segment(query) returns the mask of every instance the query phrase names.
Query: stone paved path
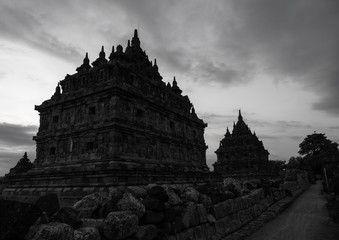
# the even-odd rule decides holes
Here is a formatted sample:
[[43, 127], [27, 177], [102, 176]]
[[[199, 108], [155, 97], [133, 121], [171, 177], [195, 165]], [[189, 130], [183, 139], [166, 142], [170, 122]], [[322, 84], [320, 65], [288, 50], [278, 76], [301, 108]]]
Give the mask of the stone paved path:
[[332, 222], [329, 217], [326, 207], [326, 201], [325, 196], [321, 194], [321, 183], [319, 180], [316, 185], [311, 185], [309, 189], [305, 192], [290, 206], [280, 215], [260, 229], [250, 237], [246, 238], [246, 240], [339, 240], [339, 225]]

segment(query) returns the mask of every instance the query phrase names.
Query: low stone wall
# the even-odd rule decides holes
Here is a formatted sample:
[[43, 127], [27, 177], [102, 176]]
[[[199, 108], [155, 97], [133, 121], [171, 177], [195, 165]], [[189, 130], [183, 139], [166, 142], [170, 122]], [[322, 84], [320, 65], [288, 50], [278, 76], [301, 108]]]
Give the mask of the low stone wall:
[[216, 240], [223, 239], [247, 225], [266, 211], [283, 208], [279, 203], [295, 194], [299, 194], [308, 185], [306, 176], [300, 173], [298, 178], [293, 181], [271, 180], [265, 180], [239, 181], [231, 178], [225, 179], [222, 184], [212, 183], [196, 185], [182, 184], [171, 184], [159, 185], [111, 187], [107, 192], [98, 191], [89, 195], [77, 202], [71, 207], [60, 207], [58, 202], [53, 207], [52, 200], [38, 200], [35, 204], [41, 211], [40, 217], [26, 234], [26, 239], [41, 239], [61, 233], [66, 234], [63, 239], [74, 239], [78, 240], [87, 239], [90, 235], [94, 240], [107, 239], [157, 239], [184, 240], [188, 239], [201, 240]]

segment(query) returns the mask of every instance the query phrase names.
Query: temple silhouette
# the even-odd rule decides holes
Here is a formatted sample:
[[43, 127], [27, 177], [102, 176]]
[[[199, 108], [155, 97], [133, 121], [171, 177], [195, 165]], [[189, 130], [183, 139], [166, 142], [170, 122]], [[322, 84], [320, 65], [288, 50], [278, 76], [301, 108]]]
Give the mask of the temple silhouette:
[[220, 146], [215, 152], [217, 155], [217, 161], [213, 164], [215, 172], [225, 174], [225, 173], [244, 172], [258, 172], [265, 169], [268, 163], [268, 158], [269, 152], [263, 147], [263, 142], [258, 139], [255, 132], [252, 133], [249, 127], [244, 121], [240, 109], [239, 112], [237, 124], [233, 123], [233, 130], [231, 135], [228, 126], [223, 139], [220, 142]]

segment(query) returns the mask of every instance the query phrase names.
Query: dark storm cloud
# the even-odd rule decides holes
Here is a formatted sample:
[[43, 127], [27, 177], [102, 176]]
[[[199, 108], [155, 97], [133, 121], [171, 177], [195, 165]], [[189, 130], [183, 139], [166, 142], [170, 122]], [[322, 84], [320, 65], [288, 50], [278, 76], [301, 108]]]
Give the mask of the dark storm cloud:
[[26, 126], [14, 124], [6, 123], [0, 123], [0, 147], [13, 148], [15, 148], [21, 146], [35, 146], [35, 142], [31, 139], [36, 133], [38, 129], [36, 125], [30, 125]]
[[155, 1], [149, 1], [147, 5], [142, 1], [129, 1], [117, 2], [121, 9], [130, 14], [127, 20], [131, 23], [140, 23], [142, 29], [148, 36], [155, 53], [165, 52], [165, 49], [180, 49], [179, 54], [169, 50], [168, 54], [157, 54], [165, 62], [187, 72], [187, 76], [202, 82], [214, 81], [228, 87], [232, 84], [241, 84], [251, 80], [256, 73], [263, 72], [270, 73], [274, 81], [288, 79], [300, 83], [307, 90], [315, 92], [319, 95], [319, 101], [313, 104], [314, 109], [320, 110], [339, 115], [339, 94], [338, 67], [339, 55], [339, 2], [330, 0], [299, 0], [291, 1], [269, 0], [234, 0], [226, 2], [209, 1], [207, 6], [205, 1], [193, 1], [177, 2], [163, 1], [159, 4]]
[[21, 9], [15, 5], [0, 3], [0, 33], [2, 37], [7, 39], [11, 41], [27, 44], [32, 47], [39, 50], [58, 57], [68, 61], [81, 58], [81, 56], [78, 52], [76, 48], [70, 44], [61, 42], [58, 38], [54, 36], [49, 33], [49, 29], [45, 29], [42, 21], [29, 12]]
[[[339, 95], [337, 94], [339, 90], [339, 73], [338, 69], [339, 53], [339, 2], [330, 0], [319, 1], [315, 0], [298, 0], [294, 1], [262, 0], [253, 1], [245, 0], [238, 1], [234, 0], [232, 4], [238, 23], [230, 37], [238, 40], [237, 47], [234, 51], [241, 49], [241, 53], [247, 53], [248, 61], [255, 60], [260, 63], [261, 68], [275, 75], [277, 80], [278, 79], [287, 77], [304, 85], [306, 89], [319, 93], [320, 101], [314, 104], [315, 109], [324, 111], [335, 114], [339, 114]], [[227, 46], [228, 42], [219, 41], [221, 46]]]
[[237, 70], [232, 67], [227, 65], [224, 63], [218, 63], [203, 61], [201, 61], [198, 65], [194, 67], [193, 71], [195, 71], [199, 73], [197, 77], [198, 80], [219, 82], [220, 83], [229, 85], [230, 84], [240, 83], [249, 78], [246, 78], [246, 73], [242, 71]]

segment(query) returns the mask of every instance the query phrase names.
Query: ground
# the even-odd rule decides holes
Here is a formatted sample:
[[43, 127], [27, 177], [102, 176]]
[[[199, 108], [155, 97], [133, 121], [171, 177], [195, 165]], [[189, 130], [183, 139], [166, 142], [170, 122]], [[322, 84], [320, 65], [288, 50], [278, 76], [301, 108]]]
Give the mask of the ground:
[[266, 224], [265, 226], [249, 237], [245, 240], [339, 240], [339, 224], [335, 224], [329, 217], [326, 207], [326, 196], [321, 193], [321, 184], [318, 180], [317, 185], [313, 185], [303, 194], [287, 209], [280, 215], [272, 221]]

